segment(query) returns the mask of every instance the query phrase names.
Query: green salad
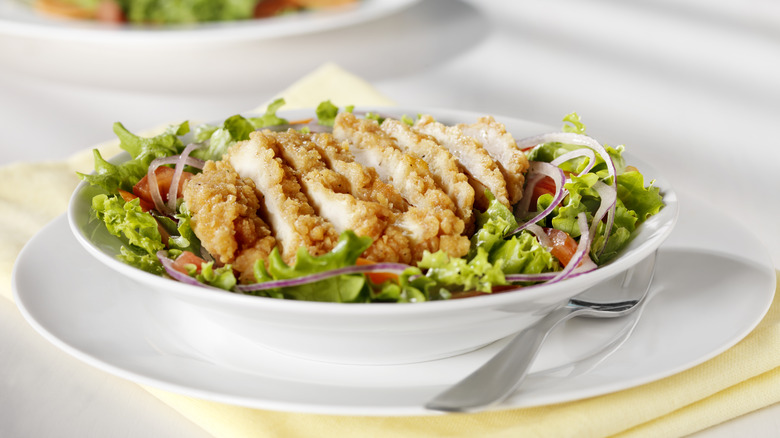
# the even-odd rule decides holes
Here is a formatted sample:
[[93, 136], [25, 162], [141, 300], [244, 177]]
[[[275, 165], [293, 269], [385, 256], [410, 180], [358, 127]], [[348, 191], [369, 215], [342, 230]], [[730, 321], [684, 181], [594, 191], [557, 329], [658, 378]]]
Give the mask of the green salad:
[[[603, 146], [587, 135], [585, 126], [576, 114], [566, 115], [562, 131], [515, 141], [528, 160], [523, 197], [517, 204], [507, 206], [486, 190], [487, 209], [475, 209], [473, 231], [468, 236], [468, 252], [456, 257], [441, 250], [426, 253], [412, 263], [368, 261], [362, 257], [374, 241], [349, 229], [340, 233], [337, 243], [325, 254], [313, 255], [300, 247], [293, 262], [285, 261], [278, 247], [254, 263], [252, 281], [240, 277], [232, 264], [219, 263], [203, 245], [193, 226], [193, 215], [181, 193], [189, 178], [201, 172], [207, 161], [220, 161], [231, 147], [250, 138], [252, 132], [262, 129], [282, 130], [293, 129], [304, 133], [329, 132], [338, 114], [354, 112], [352, 107], [338, 108], [329, 102], [320, 103], [312, 120], [289, 121], [276, 114], [285, 103], [281, 98], [270, 105], [265, 114], [257, 116], [234, 115], [218, 125], [202, 124], [192, 130], [188, 122], [172, 125], [156, 136], [140, 137], [116, 122], [113, 129], [131, 159], [114, 165], [94, 150], [95, 172], [78, 176], [101, 191], [92, 200], [91, 218], [123, 242], [118, 259], [150, 273], [197, 286], [272, 298], [334, 302], [416, 302], [463, 298], [549, 284], [589, 272], [617, 257], [644, 221], [664, 207], [661, 191], [623, 159], [624, 146]], [[380, 123], [387, 117], [373, 112], [354, 115]], [[415, 117], [403, 116], [400, 120], [413, 126]]]

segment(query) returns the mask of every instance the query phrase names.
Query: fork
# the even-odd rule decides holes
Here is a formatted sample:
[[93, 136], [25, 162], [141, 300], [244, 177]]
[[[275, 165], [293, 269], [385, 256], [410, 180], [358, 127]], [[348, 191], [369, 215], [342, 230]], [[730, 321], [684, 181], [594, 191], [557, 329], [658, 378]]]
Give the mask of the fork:
[[655, 270], [656, 252], [653, 253], [627, 271], [618, 292], [618, 296], [628, 296], [630, 299], [608, 302], [596, 302], [585, 299], [590, 292], [598, 292], [599, 286], [589, 289], [551, 312], [534, 324], [515, 335], [503, 349], [479, 368], [451, 387], [433, 398], [424, 406], [428, 409], [451, 412], [467, 412], [481, 409], [501, 402], [514, 393], [521, 385], [528, 373], [529, 369], [548, 334], [561, 323], [576, 316], [585, 316], [597, 318], [612, 318], [626, 315], [637, 309], [644, 301], [648, 294]]

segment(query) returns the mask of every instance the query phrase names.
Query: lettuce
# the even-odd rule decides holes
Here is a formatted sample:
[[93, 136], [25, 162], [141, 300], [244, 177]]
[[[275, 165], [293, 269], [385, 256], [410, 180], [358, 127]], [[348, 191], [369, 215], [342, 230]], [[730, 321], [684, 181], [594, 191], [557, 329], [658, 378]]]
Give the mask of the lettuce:
[[492, 286], [507, 284], [500, 264], [489, 263], [487, 250], [479, 248], [475, 256], [469, 261], [463, 258], [450, 257], [442, 251], [434, 253], [426, 252], [418, 264], [420, 268], [427, 269], [425, 276], [434, 282], [426, 286], [430, 289], [435, 286], [451, 291], [474, 290], [485, 292], [492, 292]]
[[[258, 282], [291, 279], [339, 268], [355, 265], [358, 258], [372, 243], [371, 237], [360, 237], [351, 231], [345, 231], [334, 248], [329, 252], [320, 256], [313, 256], [304, 248], [299, 248], [294, 266], [287, 265], [283, 260], [277, 248], [274, 248], [267, 261], [267, 269], [262, 260], [258, 260], [254, 267], [255, 278]], [[316, 282], [298, 286], [286, 287], [260, 293], [268, 296], [299, 300], [337, 302], [363, 302], [368, 300], [369, 293], [366, 278], [363, 274], [352, 274], [333, 277]]]
[[120, 196], [108, 196], [104, 194], [99, 194], [92, 198], [92, 207], [96, 217], [102, 221], [110, 233], [122, 239], [125, 244], [117, 258], [131, 265], [150, 272], [158, 274], [162, 273], [162, 267], [156, 256], [156, 252], [165, 248], [155, 218], [150, 214], [142, 211], [138, 198], [126, 203]]
[[516, 236], [506, 239], [507, 235], [517, 228], [518, 224], [512, 211], [503, 204], [496, 200], [492, 194], [487, 192], [489, 203], [488, 209], [484, 212], [478, 213], [476, 218], [477, 230], [472, 237], [470, 251], [468, 257], [471, 261], [482, 251], [486, 252], [488, 262], [494, 264], [508, 274], [515, 274], [522, 273], [527, 274], [544, 272], [554, 270], [558, 265], [554, 258], [547, 249], [541, 246], [533, 235], [525, 231]]
[[93, 185], [101, 187], [109, 193], [116, 193], [119, 189], [131, 191], [133, 186], [146, 174], [149, 166], [154, 159], [178, 154], [185, 148], [179, 137], [189, 132], [189, 125], [186, 121], [180, 124], [169, 126], [163, 133], [152, 137], [141, 137], [131, 133], [120, 122], [114, 123], [114, 131], [120, 141], [120, 147], [131, 155], [131, 159], [119, 165], [113, 165], [104, 159], [96, 148], [94, 152], [95, 174], [90, 174], [77, 173], [79, 177]]
[[[626, 170], [625, 160], [622, 155], [624, 149], [622, 145], [615, 148], [604, 146], [615, 165], [617, 175], [614, 182], [617, 192], [617, 197], [614, 222], [606, 248], [604, 245], [604, 237], [607, 230], [603, 222], [598, 225], [592, 246], [591, 257], [599, 266], [614, 258], [629, 241], [637, 226], [650, 216], [657, 213], [664, 205], [659, 189], [650, 185], [645, 188], [643, 175], [635, 170]], [[600, 197], [593, 187], [597, 181], [612, 182], [603, 159], [597, 155], [596, 163], [590, 172], [580, 177], [575, 176], [585, 168], [587, 158], [580, 158], [563, 163], [560, 167], [566, 171], [572, 172], [571, 181], [564, 186], [569, 194], [564, 200], [545, 220], [543, 225], [548, 226], [565, 231], [575, 238], [581, 236], [576, 216], [584, 211], [590, 223], [600, 204]], [[529, 155], [529, 160], [550, 162], [557, 157], [582, 146], [553, 143], [547, 143], [533, 150]], [[564, 131], [585, 134], [585, 126], [574, 112], [565, 117]], [[552, 196], [546, 194], [539, 197], [537, 204], [537, 212], [550, 205]]]

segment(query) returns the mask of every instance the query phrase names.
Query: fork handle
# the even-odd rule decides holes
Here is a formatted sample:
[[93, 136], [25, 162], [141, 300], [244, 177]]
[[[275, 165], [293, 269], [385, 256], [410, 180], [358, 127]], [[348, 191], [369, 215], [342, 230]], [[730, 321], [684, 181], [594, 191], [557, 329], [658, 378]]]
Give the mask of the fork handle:
[[488, 361], [461, 381], [435, 397], [424, 406], [429, 409], [452, 412], [466, 412], [488, 406], [501, 401], [514, 392], [526, 376], [542, 344], [552, 330], [559, 324], [576, 315], [583, 308], [563, 306], [550, 313], [531, 326], [516, 334], [502, 350]]

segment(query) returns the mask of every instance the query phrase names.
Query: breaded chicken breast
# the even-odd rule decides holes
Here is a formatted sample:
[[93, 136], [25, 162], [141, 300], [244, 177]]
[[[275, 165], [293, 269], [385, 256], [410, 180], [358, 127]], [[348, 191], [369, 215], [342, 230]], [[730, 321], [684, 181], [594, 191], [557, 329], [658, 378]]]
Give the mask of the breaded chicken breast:
[[414, 129], [421, 133], [433, 137], [442, 146], [451, 152], [468, 174], [469, 180], [475, 191], [475, 206], [482, 210], [487, 209], [489, 201], [485, 194], [485, 189], [489, 190], [498, 201], [510, 207], [505, 179], [496, 162], [480, 144], [472, 138], [466, 135], [457, 126], [447, 126], [438, 122], [431, 115], [423, 115], [414, 123]]
[[436, 183], [428, 168], [428, 164], [416, 155], [406, 154], [398, 147], [394, 139], [381, 130], [376, 121], [359, 119], [350, 113], [342, 113], [337, 116], [334, 126], [333, 135], [339, 141], [347, 142], [354, 159], [365, 167], [375, 168], [381, 179], [395, 188], [411, 207], [396, 222], [407, 234], [411, 239], [413, 259], [417, 261], [421, 259], [424, 251], [433, 251], [442, 250], [454, 257], [460, 257], [468, 253], [469, 239], [464, 234], [465, 222], [455, 214], [455, 206], [453, 202]]
[[264, 213], [281, 250], [282, 258], [289, 264], [294, 262], [297, 252], [301, 247], [316, 256], [328, 252], [335, 246], [339, 236], [332, 224], [317, 214], [304, 193], [293, 171], [279, 155], [279, 149], [276, 138], [269, 131], [263, 132], [256, 131], [251, 133], [249, 140], [242, 141], [232, 146], [223, 159], [231, 164], [240, 175], [253, 181], [257, 190], [264, 195]]
[[519, 149], [512, 135], [507, 132], [505, 126], [497, 121], [491, 116], [478, 118], [477, 123], [457, 125], [463, 133], [479, 142], [482, 146], [497, 163], [501, 172], [505, 179], [510, 204], [515, 204], [522, 199], [526, 172], [529, 166], [528, 160], [524, 152]]
[[397, 216], [392, 209], [371, 199], [359, 199], [351, 194], [350, 183], [347, 177], [327, 167], [315, 144], [320, 144], [322, 148], [335, 147], [335, 140], [328, 134], [321, 134], [314, 136], [293, 130], [275, 135], [281, 156], [288, 165], [295, 171], [304, 192], [319, 215], [329, 221], [339, 233], [348, 230], [354, 231], [357, 235], [370, 237], [374, 243], [362, 256], [370, 260], [411, 263], [411, 255], [409, 239], [394, 225]]
[[233, 264], [234, 268], [240, 272], [240, 279], [245, 282], [254, 282], [253, 268], [256, 260], [260, 259], [265, 260], [276, 245], [276, 240], [272, 234], [269, 226], [257, 214], [261, 204], [261, 195], [255, 190], [254, 183], [250, 180], [242, 179], [229, 163], [224, 161], [214, 162], [210, 161], [205, 164], [202, 173], [197, 174], [184, 186], [183, 193], [184, 199], [192, 215], [192, 227], [204, 247], [216, 260], [219, 264]]
[[456, 214], [464, 221], [465, 231], [468, 235], [473, 231], [474, 223], [473, 211], [474, 207], [474, 191], [458, 162], [451, 153], [440, 145], [431, 137], [416, 132], [407, 123], [394, 119], [385, 119], [379, 127], [396, 141], [398, 146], [404, 153], [416, 155], [425, 161], [435, 181], [454, 202], [456, 209]]
[[359, 119], [350, 113], [340, 113], [336, 118], [333, 129], [333, 136], [340, 141], [345, 141], [349, 143], [350, 150], [356, 161], [366, 167], [372, 167], [378, 172], [381, 179], [395, 187], [409, 204], [421, 208], [435, 208], [455, 211], [454, 203], [436, 184], [429, 170], [426, 162], [414, 155], [404, 154], [398, 147], [395, 141], [381, 129], [375, 120]]

